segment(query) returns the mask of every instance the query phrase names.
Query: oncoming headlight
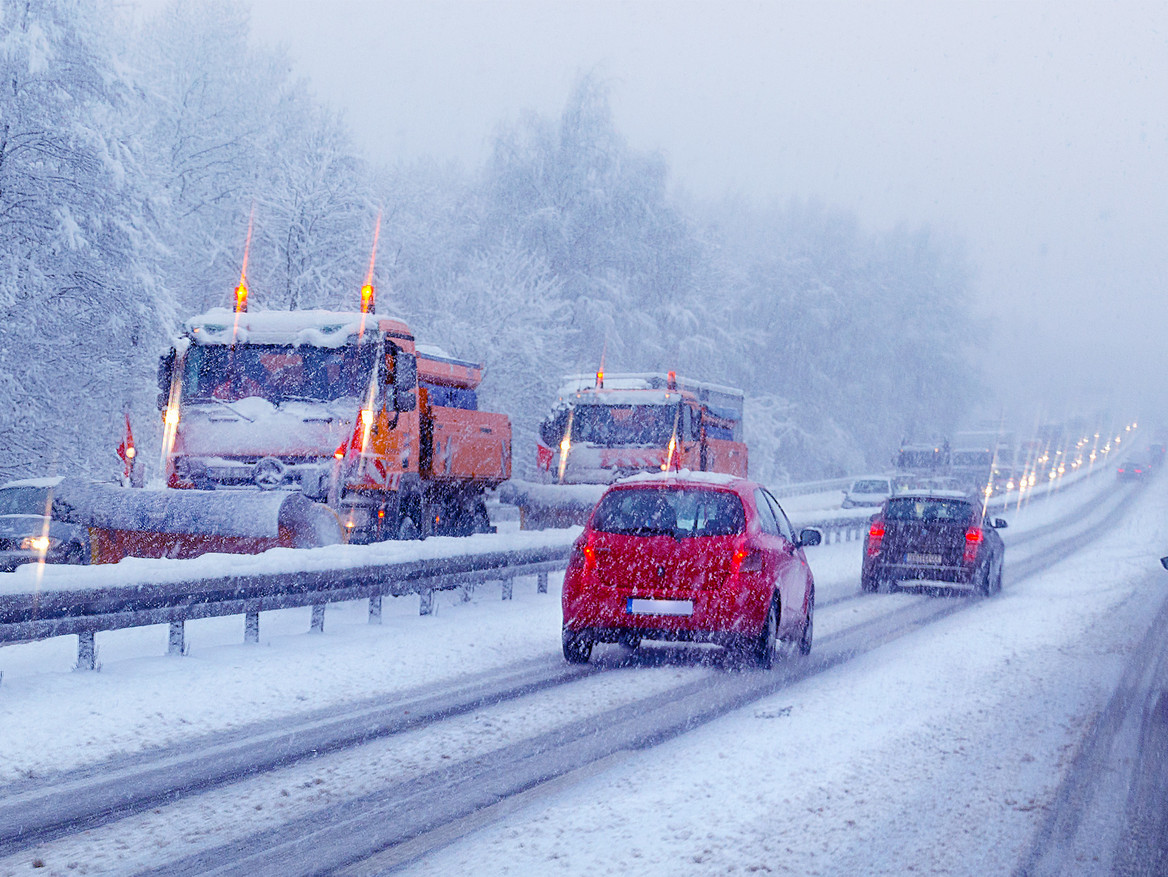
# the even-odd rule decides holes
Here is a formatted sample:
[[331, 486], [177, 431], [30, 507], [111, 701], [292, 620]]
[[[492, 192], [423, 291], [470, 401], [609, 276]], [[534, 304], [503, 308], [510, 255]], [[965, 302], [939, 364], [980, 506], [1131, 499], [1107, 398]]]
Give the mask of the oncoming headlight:
[[36, 551], [42, 554], [57, 546], [57, 540], [47, 536], [28, 536], [23, 539], [21, 543], [22, 549]]

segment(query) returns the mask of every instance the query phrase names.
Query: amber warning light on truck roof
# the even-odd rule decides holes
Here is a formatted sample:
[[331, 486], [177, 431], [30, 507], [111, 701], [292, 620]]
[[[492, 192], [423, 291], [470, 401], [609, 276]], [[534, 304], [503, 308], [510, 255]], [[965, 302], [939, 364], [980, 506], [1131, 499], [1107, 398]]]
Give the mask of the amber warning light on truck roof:
[[247, 312], [248, 302], [248, 288], [246, 282], [246, 274], [253, 229], [254, 217], [254, 203], [250, 216], [244, 254], [239, 283], [235, 290], [235, 310], [237, 314]]
[[379, 211], [375, 227], [373, 243], [369, 265], [365, 282], [361, 289], [361, 314], [375, 313], [375, 290], [373, 284], [374, 272], [381, 220], [381, 211]]

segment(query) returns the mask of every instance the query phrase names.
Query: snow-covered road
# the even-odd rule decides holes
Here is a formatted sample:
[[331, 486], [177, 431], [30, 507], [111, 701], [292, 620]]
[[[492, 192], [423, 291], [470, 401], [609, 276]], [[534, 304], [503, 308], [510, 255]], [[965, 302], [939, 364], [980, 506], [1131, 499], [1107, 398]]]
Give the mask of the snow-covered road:
[[[489, 873], [596, 872], [720, 873], [764, 869], [797, 873], [902, 873], [910, 868], [968, 873], [1009, 871], [1019, 861], [1088, 718], [1101, 708], [1123, 667], [1123, 653], [1140, 638], [1168, 588], [1168, 574], [1153, 565], [1168, 537], [1158, 486], [1137, 493], [1096, 478], [1011, 518], [1007, 566], [1029, 569], [991, 601], [935, 600], [908, 593], [857, 597], [858, 544], [826, 545], [810, 557], [819, 587], [818, 637], [826, 644], [834, 633], [914, 604], [951, 605], [960, 611], [643, 754], [618, 758], [589, 779], [545, 790], [527, 807], [409, 865], [426, 874], [470, 867]], [[331, 613], [327, 635], [307, 635], [304, 612], [273, 613], [261, 648], [239, 645], [238, 619], [215, 619], [190, 625], [193, 653], [185, 659], [158, 657], [159, 631], [125, 631], [104, 638], [101, 674], [67, 674], [72, 644], [40, 643], [6, 649], [0, 700], [0, 776], [7, 780], [83, 765], [120, 752], [140, 750], [323, 706], [449, 683], [467, 672], [556, 660], [559, 600], [518, 588], [515, 602], [498, 603], [496, 589], [481, 589], [468, 605], [448, 596], [435, 618], [418, 618], [414, 601], [388, 612], [381, 628], [368, 627], [361, 605]], [[308, 762], [0, 861], [0, 873], [21, 873], [37, 855], [52, 873], [128, 872], [197, 851], [451, 761], [683, 684], [728, 678], [722, 666], [690, 660], [699, 649], [646, 649], [650, 657], [619, 668], [626, 656], [614, 646], [600, 675], [534, 695], [522, 708], [504, 702], [418, 734], [392, 737], [354, 753]], [[1078, 552], [1065, 527], [1050, 524], [1077, 506]]]

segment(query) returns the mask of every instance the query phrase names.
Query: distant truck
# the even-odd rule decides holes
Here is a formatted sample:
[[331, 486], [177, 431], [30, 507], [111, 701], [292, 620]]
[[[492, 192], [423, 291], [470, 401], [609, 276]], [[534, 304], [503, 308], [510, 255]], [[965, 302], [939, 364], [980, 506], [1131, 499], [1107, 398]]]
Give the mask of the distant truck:
[[363, 543], [440, 534], [459, 535], [491, 531], [484, 500], [485, 491], [509, 479], [511, 468], [511, 426], [506, 415], [479, 411], [476, 394], [482, 366], [449, 356], [437, 348], [417, 344], [407, 324], [370, 313], [314, 310], [249, 312], [216, 309], [190, 319], [159, 365], [159, 404], [165, 424], [162, 462], [168, 487], [213, 492], [203, 503], [209, 527], [217, 512], [215, 493], [230, 491], [294, 492], [334, 510], [349, 541]]
[[987, 496], [996, 491], [999, 483], [1005, 484], [1014, 468], [1015, 452], [1013, 434], [994, 430], [955, 432], [952, 439], [940, 439], [925, 443], [904, 442], [899, 450], [896, 461], [897, 483], [901, 489], [926, 485], [959, 489], [978, 496]]
[[749, 454], [742, 438], [744, 396], [741, 390], [680, 377], [672, 373], [638, 373], [605, 375], [602, 369], [595, 375], [567, 375], [550, 414], [541, 425], [536, 456], [541, 483], [512, 483], [500, 496], [519, 507], [522, 529], [582, 524], [608, 483], [636, 473], [687, 469], [747, 476]]

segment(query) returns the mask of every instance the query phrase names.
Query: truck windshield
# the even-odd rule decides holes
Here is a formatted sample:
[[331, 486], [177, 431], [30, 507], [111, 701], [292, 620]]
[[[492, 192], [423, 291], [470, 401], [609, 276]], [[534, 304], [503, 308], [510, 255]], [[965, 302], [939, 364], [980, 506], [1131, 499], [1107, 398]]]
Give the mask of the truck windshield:
[[661, 447], [666, 445], [672, 436], [678, 408], [677, 404], [667, 405], [580, 405], [576, 407], [572, 422], [572, 440], [608, 447], [637, 446]]
[[27, 487], [11, 487], [0, 490], [0, 515], [45, 515], [49, 498], [49, 488]]
[[298, 347], [273, 345], [191, 346], [186, 353], [181, 394], [185, 402], [233, 401], [248, 397], [260, 397], [275, 403], [292, 400], [327, 402], [343, 398], [359, 398], [366, 390], [376, 362], [377, 346], [373, 344], [352, 345], [340, 348]]

